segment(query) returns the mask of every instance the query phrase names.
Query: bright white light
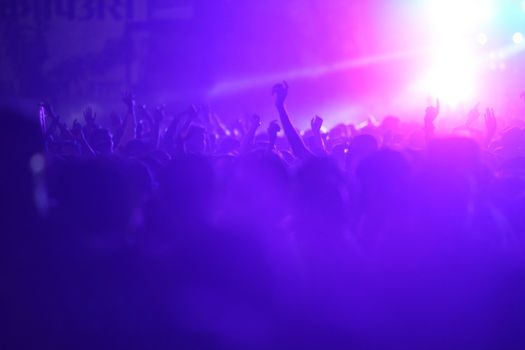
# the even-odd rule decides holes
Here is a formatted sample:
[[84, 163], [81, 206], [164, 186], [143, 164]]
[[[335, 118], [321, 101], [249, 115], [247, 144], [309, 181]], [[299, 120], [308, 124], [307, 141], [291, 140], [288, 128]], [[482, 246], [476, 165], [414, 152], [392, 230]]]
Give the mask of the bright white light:
[[[431, 12], [431, 16], [440, 21], [446, 18], [446, 22], [440, 22], [442, 27], [446, 27], [451, 24], [456, 25], [460, 24], [466, 26], [481, 22], [486, 22], [494, 17], [496, 0], [432, 0], [429, 8]], [[524, 10], [525, 8], [525, 1], [524, 3]]]
[[493, 16], [494, 12], [494, 6], [492, 1], [488, 0], [480, 0], [476, 1], [471, 1], [472, 5], [476, 12], [475, 12], [478, 20], [482, 21], [486, 21], [490, 20]]
[[[486, 27], [488, 22], [494, 17], [497, 0], [429, 0], [429, 15], [428, 19], [431, 30], [432, 40], [434, 50], [427, 69], [427, 74], [420, 83], [416, 84], [433, 97], [439, 98], [442, 103], [454, 109], [463, 103], [473, 103], [478, 85], [479, 72], [482, 62], [486, 68], [486, 54], [481, 54], [472, 47], [472, 29]], [[474, 38], [479, 45], [484, 46], [490, 41], [486, 32], [479, 32]], [[497, 60], [496, 53], [491, 56], [492, 60]]]
[[522, 8], [524, 12], [525, 10], [525, 0], [522, 4]]
[[513, 36], [513, 41], [515, 44], [519, 44], [523, 43], [524, 39], [523, 34], [519, 32], [516, 32]]
[[429, 73], [424, 82], [425, 88], [432, 96], [440, 99], [443, 103], [455, 108], [459, 103], [469, 101], [474, 97], [476, 82], [476, 74], [477, 62], [474, 56], [464, 49], [460, 47], [444, 47], [436, 52], [436, 59]]
[[488, 40], [488, 39], [487, 35], [483, 33], [479, 33], [477, 37], [477, 43], [483, 46], [487, 44]]

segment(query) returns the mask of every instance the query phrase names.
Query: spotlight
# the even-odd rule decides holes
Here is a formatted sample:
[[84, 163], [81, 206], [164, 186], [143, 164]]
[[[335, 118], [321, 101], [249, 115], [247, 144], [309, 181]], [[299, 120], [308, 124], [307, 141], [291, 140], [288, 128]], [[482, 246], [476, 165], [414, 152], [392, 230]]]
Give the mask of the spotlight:
[[472, 8], [476, 13], [477, 20], [486, 21], [490, 20], [493, 17], [494, 13], [494, 4], [489, 0], [482, 0], [466, 6], [473, 6]]
[[523, 34], [519, 32], [516, 32], [513, 36], [513, 41], [515, 44], [519, 44], [523, 43], [524, 39]]
[[488, 39], [487, 35], [483, 33], [479, 33], [477, 37], [477, 43], [483, 46], [487, 44], [488, 40]]
[[467, 50], [461, 47], [445, 47], [440, 51], [436, 52], [435, 59], [424, 82], [425, 89], [433, 96], [439, 96], [441, 102], [454, 108], [456, 108], [461, 102], [470, 101], [474, 95], [476, 84], [475, 68], [476, 64], [475, 56]]

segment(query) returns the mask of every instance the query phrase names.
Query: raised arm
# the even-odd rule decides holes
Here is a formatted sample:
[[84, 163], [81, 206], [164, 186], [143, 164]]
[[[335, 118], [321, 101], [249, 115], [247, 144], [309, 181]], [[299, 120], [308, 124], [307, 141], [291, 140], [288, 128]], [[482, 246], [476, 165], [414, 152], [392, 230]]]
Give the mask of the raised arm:
[[130, 93], [126, 93], [123, 98], [123, 101], [127, 108], [127, 112], [123, 124], [123, 132], [121, 138], [119, 142], [118, 148], [123, 147], [130, 141], [136, 138], [136, 127], [137, 125], [135, 111], [135, 100], [134, 96]]
[[435, 128], [434, 123], [440, 112], [440, 102], [438, 98], [436, 101], [436, 106], [431, 106], [427, 107], [425, 116], [424, 121], [424, 129], [427, 141], [433, 137]]
[[302, 159], [310, 157], [312, 154], [308, 150], [304, 144], [299, 134], [291, 122], [288, 114], [285, 107], [284, 103], [286, 99], [288, 92], [288, 85], [284, 80], [282, 84], [276, 84], [273, 88], [273, 92], [276, 97], [275, 104], [278, 111], [283, 129], [286, 136], [289, 142], [293, 152], [295, 156]]
[[268, 128], [269, 148], [269, 152], [274, 150], [278, 132], [280, 132], [281, 128], [276, 120], [275, 120], [270, 123], [270, 124]]
[[325, 155], [326, 155], [326, 152], [324, 142], [322, 138], [321, 132], [321, 128], [323, 123], [323, 119], [320, 117], [316, 115], [311, 121], [311, 129], [313, 137], [313, 144], [310, 146], [315, 147], [315, 150], [311, 150], [316, 154], [320, 156]]

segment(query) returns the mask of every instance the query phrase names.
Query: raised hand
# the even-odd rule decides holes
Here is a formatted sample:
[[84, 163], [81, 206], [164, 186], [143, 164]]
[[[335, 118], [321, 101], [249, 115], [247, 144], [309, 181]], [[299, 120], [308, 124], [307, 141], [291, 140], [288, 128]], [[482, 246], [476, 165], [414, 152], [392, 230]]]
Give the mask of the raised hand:
[[269, 125], [267, 130], [269, 139], [269, 146], [270, 150], [274, 149], [276, 140], [277, 139], [277, 135], [281, 130], [281, 128], [278, 123], [277, 120], [273, 120]]
[[281, 106], [285, 104], [284, 103], [288, 94], [288, 85], [286, 81], [282, 81], [284, 82], [274, 85], [274, 86], [272, 90], [273, 94], [277, 97], [276, 98], [275, 102], [277, 106]]
[[440, 112], [440, 102], [438, 98], [436, 101], [436, 106], [430, 106], [426, 108], [426, 111], [424, 120], [425, 126], [424, 124], [424, 129], [427, 141], [431, 139], [434, 133], [434, 122], [438, 116]]
[[438, 98], [436, 101], [436, 106], [430, 106], [426, 108], [425, 118], [425, 122], [428, 123], [433, 123], [436, 119], [438, 116], [440, 112], [440, 102]]
[[323, 124], [324, 120], [320, 117], [316, 115], [311, 121], [311, 128], [314, 133], [320, 133], [321, 128]]
[[121, 136], [118, 145], [116, 145], [116, 149], [121, 149], [127, 145], [131, 140], [136, 139], [137, 134], [136, 133], [137, 123], [135, 111], [135, 98], [132, 93], [128, 91], [123, 95], [122, 100], [127, 107], [127, 113], [123, 121], [123, 127]]
[[271, 137], [276, 137], [279, 131], [280, 133], [281, 129], [281, 128], [277, 120], [274, 120], [270, 122], [268, 129], [268, 133], [270, 136]]
[[296, 157], [303, 159], [312, 156], [311, 152], [306, 148], [300, 135], [292, 123], [284, 105], [288, 92], [288, 85], [285, 80], [283, 82], [275, 85], [272, 90], [276, 97], [275, 104], [280, 117], [281, 123], [285, 134], [289, 142], [293, 152]]
[[321, 155], [326, 155], [325, 145], [320, 132], [323, 123], [323, 119], [320, 117], [316, 115], [311, 121], [311, 129], [313, 134], [312, 139], [311, 150], [314, 154]]

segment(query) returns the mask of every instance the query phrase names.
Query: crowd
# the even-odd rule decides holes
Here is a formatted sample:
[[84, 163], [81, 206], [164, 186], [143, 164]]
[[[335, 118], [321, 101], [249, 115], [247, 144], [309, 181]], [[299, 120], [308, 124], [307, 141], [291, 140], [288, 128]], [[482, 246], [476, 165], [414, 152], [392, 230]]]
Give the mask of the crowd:
[[[519, 126], [498, 128], [499, 118], [494, 110], [471, 110], [461, 131], [442, 135], [434, 126], [440, 115], [440, 104], [428, 107], [416, 129], [393, 116], [361, 126], [340, 124], [326, 131], [321, 117], [313, 117], [310, 130], [298, 132], [285, 107], [289, 87], [284, 81], [273, 88], [278, 119], [261, 131], [261, 119], [255, 115], [227, 124], [207, 108], [193, 106], [178, 115], [140, 105], [130, 93], [123, 98], [127, 110], [123, 118], [115, 114], [104, 128], [91, 108], [85, 110], [84, 121], [66, 125], [48, 103], [40, 105], [40, 124], [8, 110], [2, 110], [1, 149], [3, 163], [1, 244], [2, 258], [2, 349], [300, 349], [524, 349], [525, 339], [525, 130]], [[472, 130], [475, 122], [486, 126], [482, 131]]]

